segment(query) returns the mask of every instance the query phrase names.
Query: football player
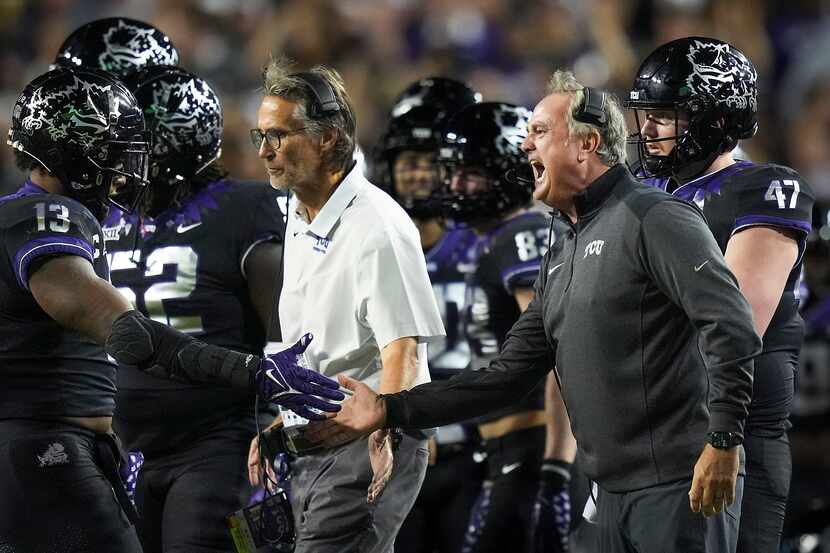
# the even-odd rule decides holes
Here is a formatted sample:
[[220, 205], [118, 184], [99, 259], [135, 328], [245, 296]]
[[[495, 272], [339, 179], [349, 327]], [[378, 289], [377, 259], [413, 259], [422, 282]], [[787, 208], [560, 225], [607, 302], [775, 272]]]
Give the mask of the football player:
[[[726, 507], [740, 520], [737, 552], [765, 553], [778, 551], [791, 474], [791, 460], [787, 433], [794, 383], [804, 331], [798, 311], [800, 274], [807, 237], [810, 231], [814, 196], [808, 184], [791, 168], [774, 164], [759, 164], [737, 159], [733, 153], [739, 140], [751, 138], [757, 130], [757, 71], [749, 59], [732, 45], [712, 38], [688, 37], [664, 44], [651, 53], [640, 66], [627, 105], [634, 111], [639, 129], [634, 139], [640, 155], [639, 173], [653, 184], [700, 207], [740, 287], [752, 307], [756, 331], [763, 338], [764, 352], [755, 359], [753, 395], [745, 430], [746, 473], [742, 503]], [[735, 446], [730, 437], [724, 447]], [[697, 272], [707, 260], [691, 269]]]
[[[178, 67], [158, 65], [141, 70], [124, 78], [143, 112], [154, 139], [149, 162], [149, 191], [145, 218], [113, 209], [102, 225], [109, 258], [112, 282], [142, 314], [211, 344], [261, 356], [271, 318], [281, 260], [283, 216], [279, 206], [281, 195], [266, 183], [239, 182], [229, 178], [220, 161], [223, 124], [220, 100], [208, 82]], [[115, 427], [129, 449], [142, 450], [146, 459], [136, 490], [136, 503], [142, 515], [138, 528], [145, 552], [224, 552], [234, 549], [224, 517], [246, 505], [250, 491], [246, 476], [248, 446], [255, 431], [253, 395], [244, 391], [231, 393], [221, 387], [161, 380], [129, 366], [119, 367]]]
[[[470, 262], [463, 319], [466, 337], [472, 354], [472, 366], [486, 366], [489, 359], [497, 355], [510, 328], [533, 297], [532, 285], [537, 276], [542, 258], [548, 249], [551, 221], [545, 214], [529, 210], [533, 185], [526, 173], [530, 169], [520, 146], [526, 135], [530, 111], [510, 104], [488, 102], [468, 106], [454, 115], [444, 130], [444, 141], [439, 156], [446, 185], [433, 196], [448, 219], [468, 225], [477, 236]], [[540, 385], [520, 403], [478, 421], [478, 427], [487, 455], [487, 473], [468, 524], [462, 552], [503, 551], [528, 551], [532, 549], [533, 511], [546, 445], [545, 389]], [[571, 463], [556, 460], [558, 466], [566, 471]]]
[[138, 314], [109, 282], [104, 236], [99, 224], [110, 204], [128, 212], [138, 206], [145, 185], [149, 139], [137, 101], [126, 87], [106, 73], [80, 68], [51, 70], [28, 84], [14, 104], [8, 144], [14, 148], [18, 165], [30, 177], [16, 193], [0, 198], [0, 233], [6, 258], [0, 270], [0, 386], [3, 390], [0, 407], [0, 544], [13, 551], [140, 552], [140, 546], [133, 525], [137, 516], [124, 487], [135, 479], [111, 430], [115, 391], [115, 365], [108, 356], [163, 377], [221, 383], [228, 389], [258, 390], [264, 399], [290, 403], [301, 413], [306, 405], [330, 409], [299, 390], [342, 399], [332, 383], [298, 367], [298, 358], [308, 341], [266, 359], [207, 345]]
[[[417, 81], [406, 88], [395, 101], [389, 122], [376, 155], [376, 171], [378, 179], [413, 219], [419, 231], [429, 274], [448, 335], [431, 345], [428, 352], [430, 373], [433, 379], [447, 378], [467, 367], [470, 361], [470, 351], [464, 336], [460, 317], [464, 303], [465, 275], [463, 271], [472, 246], [476, 239], [472, 230], [466, 227], [448, 228], [431, 196], [440, 185], [437, 157], [445, 124], [452, 115], [466, 105], [480, 102], [482, 96], [465, 84], [448, 78], [434, 77]], [[478, 494], [482, 478], [481, 464], [473, 459], [479, 440], [475, 424], [441, 427], [435, 439], [430, 440], [430, 463], [417, 500], [396, 537], [395, 550], [404, 553], [459, 553], [472, 505]]]

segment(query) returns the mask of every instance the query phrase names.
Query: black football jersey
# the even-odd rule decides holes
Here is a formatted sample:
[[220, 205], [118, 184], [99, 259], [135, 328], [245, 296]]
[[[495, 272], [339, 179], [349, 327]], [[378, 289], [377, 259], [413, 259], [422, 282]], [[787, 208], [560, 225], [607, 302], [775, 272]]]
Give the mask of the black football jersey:
[[[152, 220], [115, 212], [108, 217], [103, 228], [110, 264], [112, 283], [146, 316], [175, 328], [205, 342], [241, 352], [261, 355], [265, 340], [265, 330], [250, 300], [244, 268], [246, 258], [255, 245], [264, 241], [282, 241], [285, 197], [264, 183], [243, 183], [221, 179], [191, 196], [180, 208], [168, 210]], [[129, 447], [146, 451], [165, 449], [211, 430], [211, 421], [250, 420], [254, 399], [244, 393], [202, 384], [191, 384], [155, 378], [131, 367], [119, 367], [116, 420], [117, 428]]]
[[[763, 337], [763, 351], [799, 350], [803, 339], [803, 323], [798, 311], [803, 256], [811, 226], [814, 196], [808, 184], [792, 168], [771, 164], [756, 164], [746, 161], [739, 161], [728, 167], [685, 184], [672, 192], [676, 196], [693, 203], [703, 210], [708, 224], [722, 252], [726, 252], [727, 243], [736, 232], [755, 226], [766, 226], [793, 232], [797, 237], [799, 255], [790, 273], [777, 309]], [[649, 180], [650, 184], [666, 189], [667, 180]]]
[[465, 369], [470, 365], [471, 355], [464, 333], [462, 322], [462, 313], [465, 302], [466, 276], [462, 269], [469, 266], [469, 262], [476, 239], [475, 233], [467, 228], [449, 229], [439, 242], [425, 254], [427, 269], [447, 334], [439, 340], [430, 344], [428, 349], [430, 374], [435, 379], [448, 378], [459, 371]]
[[48, 255], [76, 255], [90, 262], [99, 278], [108, 279], [108, 270], [103, 237], [99, 223], [83, 205], [65, 196], [52, 194], [27, 181], [21, 189], [10, 195], [0, 198], [0, 230], [3, 247], [2, 280], [0, 284], [0, 418], [50, 418], [70, 416], [109, 416], [113, 414], [115, 390], [115, 365], [109, 361], [102, 346], [76, 332], [63, 328], [41, 309], [29, 290], [30, 268]]
[[[514, 294], [518, 288], [531, 288], [537, 277], [542, 258], [547, 251], [550, 228], [550, 218], [541, 212], [527, 211], [507, 220], [480, 238], [475, 246], [472, 261], [474, 268], [468, 275], [464, 316], [465, 332], [472, 354], [472, 368], [477, 369], [485, 367], [497, 356], [510, 329], [519, 317], [520, 310]], [[506, 410], [497, 412], [478, 420], [482, 422], [491, 421], [513, 413], [544, 408], [544, 384], [542, 383], [521, 402]]]

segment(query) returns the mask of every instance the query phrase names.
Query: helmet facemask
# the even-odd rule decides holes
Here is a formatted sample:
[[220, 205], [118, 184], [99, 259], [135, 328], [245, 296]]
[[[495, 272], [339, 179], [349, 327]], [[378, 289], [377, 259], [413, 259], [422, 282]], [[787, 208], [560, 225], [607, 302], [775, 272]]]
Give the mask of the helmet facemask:
[[9, 145], [30, 157], [64, 185], [65, 194], [83, 203], [99, 220], [106, 215], [107, 205], [113, 205], [125, 211], [132, 211], [138, 206], [147, 183], [147, 164], [151, 138], [144, 128], [144, 122], [132, 96], [120, 83], [104, 73], [86, 69], [69, 70], [59, 69], [43, 75], [28, 85], [17, 101], [9, 134]]
[[[718, 156], [735, 148], [738, 140], [752, 137], [757, 129], [757, 71], [743, 53], [727, 43], [716, 39], [704, 37], [686, 37], [661, 45], [646, 57], [637, 72], [626, 107], [635, 111], [637, 129], [628, 142], [637, 146], [639, 165], [632, 168], [640, 177], [672, 177], [682, 183], [693, 179], [704, 173]], [[655, 140], [642, 136], [642, 127], [645, 122], [637, 110], [673, 110], [676, 118], [681, 114], [689, 120], [687, 129], [663, 140], [676, 139], [675, 147], [668, 155], [656, 156], [648, 152], [648, 145]]]
[[438, 205], [432, 198], [433, 194], [441, 187], [440, 167], [437, 159], [436, 148], [406, 148], [389, 153], [387, 157], [390, 193], [409, 215], [414, 219], [425, 220], [437, 218], [441, 215]]
[[[479, 156], [465, 156], [464, 147], [444, 146], [441, 150], [439, 159], [442, 186], [431, 198], [434, 208], [440, 210], [443, 216], [456, 222], [474, 224], [478, 221], [492, 220], [514, 210], [529, 204], [534, 182], [532, 174], [528, 177], [530, 166], [519, 168], [513, 167], [509, 168], [481, 164]], [[453, 178], [463, 177], [466, 172], [486, 179], [486, 188], [472, 191], [457, 191], [453, 189]]]
[[462, 82], [440, 77], [431, 77], [414, 82], [398, 95], [390, 112], [390, 118], [385, 131], [374, 154], [378, 170], [375, 177], [412, 218], [423, 220], [432, 219], [441, 216], [437, 203], [430, 197], [441, 187], [440, 170], [437, 161], [433, 161], [433, 182], [428, 186], [430, 195], [423, 196], [420, 189], [414, 194], [408, 194], [406, 190], [401, 191], [395, 175], [395, 165], [400, 156], [410, 152], [420, 152], [437, 154], [442, 142], [442, 131], [447, 121], [455, 113], [464, 107], [481, 101], [481, 95]]
[[[471, 223], [498, 218], [516, 209], [528, 206], [531, 202], [534, 185], [531, 168], [521, 146], [527, 135], [527, 125], [531, 115], [527, 109], [509, 104], [488, 102], [468, 106], [457, 113], [449, 122], [445, 130], [443, 144], [439, 152], [439, 162], [442, 168], [442, 189], [433, 196], [445, 217], [457, 221]], [[483, 191], [458, 193], [451, 188], [453, 174], [472, 169], [488, 177], [489, 187]]]
[[[719, 113], [712, 99], [702, 95], [696, 95], [683, 102], [667, 104], [655, 102], [639, 102], [633, 99], [627, 103], [627, 108], [633, 110], [637, 130], [629, 136], [628, 144], [636, 147], [637, 159], [631, 169], [634, 174], [646, 178], [666, 178], [673, 177], [682, 183], [693, 179], [702, 174], [714, 161], [719, 155], [732, 149], [738, 143], [724, 129], [724, 120]], [[650, 138], [643, 134], [643, 128], [648, 120], [648, 112], [656, 111], [671, 114], [675, 128], [674, 135]], [[673, 141], [674, 145], [667, 155], [658, 155], [649, 151], [649, 144]]]

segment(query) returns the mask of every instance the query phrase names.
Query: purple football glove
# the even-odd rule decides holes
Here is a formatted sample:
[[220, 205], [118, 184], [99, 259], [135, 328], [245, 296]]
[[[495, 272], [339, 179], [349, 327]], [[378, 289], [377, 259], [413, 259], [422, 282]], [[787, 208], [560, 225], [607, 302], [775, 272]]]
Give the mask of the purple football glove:
[[324, 420], [325, 416], [310, 409], [313, 408], [321, 411], [334, 412], [341, 410], [339, 405], [324, 400], [341, 401], [345, 396], [339, 389], [339, 383], [319, 373], [305, 368], [301, 366], [302, 355], [313, 338], [312, 334], [307, 333], [291, 347], [275, 354], [266, 356], [261, 362], [254, 377], [259, 395], [266, 401], [278, 404], [309, 420]]
[[567, 553], [569, 549], [569, 537], [571, 518], [571, 510], [569, 490], [570, 474], [570, 464], [563, 461], [546, 460], [542, 463], [540, 484], [532, 514], [534, 553]]
[[126, 454], [126, 458], [119, 467], [119, 475], [122, 481], [128, 497], [135, 504], [135, 493], [138, 475], [145, 459], [143, 453], [139, 451], [131, 451]]

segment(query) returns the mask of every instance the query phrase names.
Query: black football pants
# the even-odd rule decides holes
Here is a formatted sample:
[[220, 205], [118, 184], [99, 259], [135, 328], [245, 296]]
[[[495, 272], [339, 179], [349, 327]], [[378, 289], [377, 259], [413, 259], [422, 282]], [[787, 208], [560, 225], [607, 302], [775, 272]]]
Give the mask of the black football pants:
[[55, 422], [20, 420], [0, 420], [0, 553], [141, 553], [141, 547], [134, 528], [117, 498], [113, 485], [118, 485], [105, 476], [95, 433], [69, 424]]
[[482, 486], [481, 491], [471, 514], [462, 549], [462, 553], [501, 553], [508, 551], [519, 553], [531, 550], [532, 522], [532, 512], [540, 481], [540, 470], [545, 444], [545, 428], [540, 426], [509, 433], [503, 437], [485, 441], [485, 449], [487, 453], [488, 475]]
[[141, 518], [138, 523], [139, 534], [145, 553], [225, 553], [235, 551], [228, 529], [226, 516], [246, 505], [252, 490], [247, 481], [247, 453], [252, 436], [237, 431], [231, 432], [217, 431], [179, 450], [161, 457], [148, 455], [139, 477], [136, 492], [136, 502]]
[[450, 445], [439, 445], [436, 464], [427, 468], [426, 476], [414, 506], [405, 520], [395, 540], [395, 553], [460, 553], [463, 540], [472, 507], [480, 491], [485, 469], [484, 463], [478, 463], [473, 460], [474, 447], [470, 444], [459, 443]]
[[793, 352], [783, 351], [762, 354], [755, 362], [753, 396], [745, 429], [744, 447], [746, 452], [746, 476], [737, 553], [778, 553], [789, 491], [792, 469], [791, 453], [787, 433], [794, 390], [794, 376], [799, 357]]

